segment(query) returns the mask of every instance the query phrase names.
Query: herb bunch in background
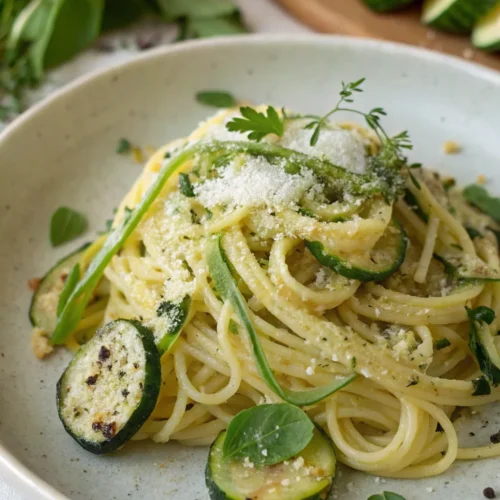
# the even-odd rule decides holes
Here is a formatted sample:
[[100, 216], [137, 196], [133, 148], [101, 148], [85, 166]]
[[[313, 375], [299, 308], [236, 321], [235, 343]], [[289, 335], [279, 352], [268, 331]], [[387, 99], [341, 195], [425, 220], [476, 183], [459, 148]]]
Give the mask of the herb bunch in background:
[[179, 27], [178, 40], [242, 33], [246, 31], [238, 10], [232, 0], [0, 0], [0, 119], [6, 119], [10, 114], [22, 111], [24, 90], [41, 83], [47, 69], [63, 63], [94, 42], [102, 32], [123, 27], [146, 16], [155, 16], [169, 23], [176, 23]]

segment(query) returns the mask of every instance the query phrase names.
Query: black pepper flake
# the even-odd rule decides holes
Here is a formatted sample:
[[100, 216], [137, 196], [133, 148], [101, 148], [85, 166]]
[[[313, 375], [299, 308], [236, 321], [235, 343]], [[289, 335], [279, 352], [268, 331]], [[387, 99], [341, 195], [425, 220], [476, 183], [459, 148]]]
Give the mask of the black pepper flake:
[[473, 432], [469, 432], [469, 436], [474, 437], [475, 435], [475, 433]]
[[496, 497], [495, 491], [490, 487], [488, 487], [483, 490], [483, 494], [485, 498], [491, 499], [495, 499]]
[[100, 422], [93, 422], [92, 425], [92, 429], [96, 432], [101, 431], [102, 429], [102, 423]]
[[86, 383], [87, 385], [92, 386], [90, 385], [95, 385], [97, 381], [98, 377], [97, 373], [96, 375], [90, 376], [87, 378]]
[[105, 438], [110, 439], [116, 434], [116, 422], [112, 422], [108, 424], [104, 424], [102, 432]]
[[125, 376], [126, 373], [123, 371], [119, 371], [118, 375], [120, 380], [121, 379]]
[[490, 438], [491, 443], [496, 444], [500, 443], [500, 431], [495, 434], [491, 435]]
[[138, 369], [139, 367], [139, 365], [136, 361], [133, 365], [135, 369]]
[[127, 397], [130, 393], [127, 389], [123, 389], [125, 390], [122, 390], [121, 394], [122, 394], [124, 398], [128, 398]]
[[103, 346], [101, 346], [98, 357], [100, 361], [105, 361], [108, 359], [109, 359], [111, 353], [109, 349], [107, 347]]

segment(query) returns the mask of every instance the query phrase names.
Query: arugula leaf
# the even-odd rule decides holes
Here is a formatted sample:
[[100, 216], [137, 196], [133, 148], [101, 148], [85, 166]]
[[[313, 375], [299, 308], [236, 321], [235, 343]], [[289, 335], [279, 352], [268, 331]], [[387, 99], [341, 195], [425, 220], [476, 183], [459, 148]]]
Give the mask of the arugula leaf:
[[236, 105], [236, 101], [232, 94], [229, 93], [229, 92], [217, 90], [209, 90], [205, 91], [201, 91], [196, 94], [196, 99], [199, 103], [214, 107], [225, 108], [232, 107]]
[[193, 186], [187, 173], [180, 173], [179, 176], [179, 189], [182, 194], [187, 197], [195, 197]]
[[[500, 385], [500, 369], [493, 361], [491, 357], [492, 353], [489, 348], [496, 349], [492, 342], [487, 345], [485, 343], [491, 335], [487, 326], [491, 324], [495, 318], [495, 314], [493, 310], [485, 306], [481, 306], [472, 310], [466, 306], [467, 314], [469, 318], [469, 347], [477, 361], [481, 371], [486, 379], [494, 386]], [[499, 354], [495, 351], [496, 357]]]
[[59, 207], [52, 216], [50, 224], [50, 239], [52, 246], [57, 246], [67, 242], [81, 235], [86, 230], [87, 224], [86, 218], [78, 212], [68, 207]]
[[287, 460], [299, 453], [306, 447], [313, 437], [314, 425], [304, 412], [292, 404], [282, 403], [284, 404], [261, 405], [240, 412], [233, 418], [228, 427], [223, 449], [224, 459], [242, 459], [246, 457], [254, 464], [260, 466], [270, 466]]
[[77, 284], [80, 279], [80, 266], [78, 262], [72, 269], [66, 280], [64, 287], [61, 292], [59, 298], [57, 309], [57, 316], [59, 317], [69, 297], [75, 288]]
[[391, 492], [384, 491], [382, 494], [371, 495], [368, 499], [369, 500], [404, 500], [406, 499], [402, 496], [398, 494]]
[[497, 222], [500, 222], [500, 198], [490, 196], [488, 192], [484, 187], [477, 185], [470, 185], [463, 189], [462, 194], [466, 201], [477, 208], [484, 213], [488, 215]]
[[274, 391], [282, 400], [297, 406], [308, 406], [314, 404], [346, 386], [356, 378], [356, 374], [335, 379], [327, 385], [302, 391], [293, 391], [282, 387], [276, 379], [270, 367], [256, 331], [250, 318], [247, 303], [239, 290], [236, 282], [232, 275], [227, 259], [221, 245], [221, 234], [211, 239], [207, 245], [207, 259], [209, 272], [218, 292], [223, 299], [229, 301], [240, 320], [250, 339], [259, 372], [261, 376], [270, 389]]
[[245, 133], [243, 132], [249, 132], [248, 137], [251, 140], [259, 141], [268, 134], [275, 134], [282, 137], [284, 130], [283, 122], [279, 117], [275, 107], [268, 106], [266, 115], [257, 111], [250, 107], [241, 107], [240, 112], [243, 118], [235, 117], [225, 125], [229, 131]]

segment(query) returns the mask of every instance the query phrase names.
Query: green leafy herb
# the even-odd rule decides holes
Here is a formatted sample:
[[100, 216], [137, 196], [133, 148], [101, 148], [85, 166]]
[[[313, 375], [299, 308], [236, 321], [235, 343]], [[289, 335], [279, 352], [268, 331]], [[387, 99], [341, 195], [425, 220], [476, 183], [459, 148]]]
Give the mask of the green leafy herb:
[[372, 495], [367, 499], [369, 500], [404, 500], [406, 499], [402, 496], [398, 494], [391, 492], [384, 491], [384, 492], [380, 494]]
[[484, 213], [488, 215], [497, 222], [500, 222], [500, 198], [490, 196], [488, 192], [484, 187], [477, 185], [469, 185], [464, 189], [462, 193], [466, 201], [477, 208]]
[[324, 386], [304, 391], [293, 391], [282, 387], [276, 379], [268, 363], [257, 333], [250, 318], [248, 307], [231, 273], [228, 262], [221, 245], [221, 235], [210, 240], [207, 246], [207, 259], [209, 272], [218, 292], [223, 299], [229, 301], [240, 320], [250, 339], [259, 372], [266, 384], [283, 400], [296, 406], [306, 406], [314, 404], [346, 386], [356, 378], [355, 374], [337, 379]]
[[130, 153], [132, 149], [132, 145], [129, 140], [125, 138], [121, 138], [119, 141], [116, 151], [119, 154], [126, 154]]
[[494, 344], [491, 340], [491, 334], [487, 325], [491, 325], [495, 318], [495, 312], [491, 309], [482, 305], [472, 310], [466, 306], [467, 314], [469, 318], [469, 346], [473, 354], [477, 361], [481, 371], [488, 382], [495, 386], [500, 385], [500, 367], [493, 361], [492, 356], [499, 357]]
[[195, 197], [193, 186], [187, 173], [180, 173], [179, 176], [179, 189], [184, 196], [189, 197]]
[[64, 287], [61, 292], [59, 298], [57, 309], [57, 316], [60, 316], [69, 297], [73, 291], [77, 284], [80, 278], [80, 265], [77, 263], [72, 269], [69, 275], [67, 276]]
[[436, 350], [441, 350], [451, 345], [450, 341], [448, 339], [444, 338], [439, 338], [441, 339], [436, 340], [434, 344]]
[[243, 118], [238, 117], [234, 118], [226, 124], [226, 128], [230, 131], [244, 133], [249, 131], [248, 138], [251, 140], [259, 141], [268, 134], [275, 134], [279, 136], [283, 135], [284, 129], [283, 122], [280, 118], [275, 108], [268, 106], [266, 114], [258, 112], [250, 107], [241, 107], [240, 112]]
[[236, 105], [236, 101], [232, 94], [229, 93], [229, 92], [217, 90], [209, 90], [205, 91], [201, 91], [196, 94], [196, 99], [199, 103], [204, 104], [210, 106], [221, 108], [225, 108], [232, 107]]
[[86, 218], [78, 212], [68, 207], [61, 207], [56, 210], [52, 216], [50, 226], [50, 239], [52, 246], [58, 246], [71, 240], [81, 235], [86, 230], [87, 224]]
[[270, 466], [287, 460], [299, 453], [306, 447], [313, 437], [314, 425], [306, 414], [298, 408], [290, 404], [260, 405], [241, 412], [232, 419], [228, 427], [223, 449], [224, 458], [230, 460], [247, 458], [257, 466]]
[[421, 186], [419, 182], [416, 178], [411, 172], [409, 169], [408, 172], [409, 176], [416, 188], [420, 190], [421, 188]]
[[482, 233], [475, 228], [471, 226], [465, 226], [465, 228], [470, 238], [473, 239], [483, 237]]
[[238, 326], [236, 322], [235, 321], [231, 319], [229, 323], [229, 331], [233, 334], [239, 334]]
[[491, 388], [485, 376], [481, 376], [481, 377], [472, 381], [473, 385], [473, 391], [472, 395], [474, 396], [489, 395], [491, 392]]

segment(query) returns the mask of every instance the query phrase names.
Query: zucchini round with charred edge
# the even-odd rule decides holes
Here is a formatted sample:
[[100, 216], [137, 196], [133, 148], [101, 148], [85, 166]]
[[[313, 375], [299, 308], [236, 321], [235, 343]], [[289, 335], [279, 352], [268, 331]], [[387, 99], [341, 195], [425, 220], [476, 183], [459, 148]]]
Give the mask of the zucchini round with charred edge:
[[65, 278], [80, 260], [83, 253], [91, 244], [87, 243], [69, 255], [57, 262], [43, 277], [33, 295], [29, 311], [29, 315], [32, 325], [41, 328], [50, 333], [54, 330], [57, 322], [57, 309], [59, 296], [65, 284]]
[[319, 242], [306, 242], [306, 246], [313, 255], [321, 264], [346, 277], [364, 282], [384, 280], [393, 274], [401, 265], [405, 258], [407, 246], [407, 236], [401, 224], [395, 219], [393, 219], [384, 233], [370, 253], [369, 259], [350, 257], [343, 257], [329, 253], [324, 248], [323, 244]]
[[327, 500], [335, 477], [336, 465], [335, 452], [330, 440], [321, 429], [316, 428], [311, 441], [295, 458], [283, 463], [270, 466], [259, 467], [237, 461], [224, 460], [223, 453], [223, 446], [226, 435], [226, 431], [221, 432], [210, 448], [205, 475], [206, 483], [211, 500], [245, 500], [249, 498], [256, 498], [257, 491], [259, 500]]
[[415, 2], [415, 0], [363, 0], [364, 3], [371, 9], [377, 12], [389, 12], [401, 9], [406, 7]]
[[161, 384], [161, 373], [160, 356], [154, 341], [153, 333], [138, 322], [133, 320], [118, 319], [98, 330], [92, 339], [79, 350], [57, 383], [57, 404], [59, 416], [67, 432], [85, 449], [95, 454], [109, 453], [117, 450], [134, 436], [151, 414], [156, 404]]
[[473, 31], [472, 38], [472, 42], [474, 46], [482, 50], [493, 52], [496, 51], [500, 51], [500, 3], [498, 3], [489, 13], [479, 20]]
[[426, 24], [436, 29], [443, 31], [459, 34], [463, 34], [471, 32], [477, 21], [495, 5], [496, 0], [426, 0], [423, 9], [422, 21]]

